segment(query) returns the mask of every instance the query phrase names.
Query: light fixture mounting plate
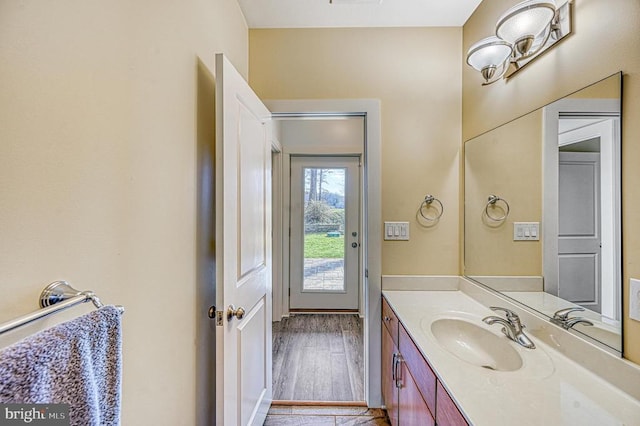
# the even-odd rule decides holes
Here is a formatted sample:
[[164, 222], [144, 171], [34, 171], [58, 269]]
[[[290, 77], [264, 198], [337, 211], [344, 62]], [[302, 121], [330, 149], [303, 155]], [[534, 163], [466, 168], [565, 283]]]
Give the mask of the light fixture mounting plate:
[[504, 76], [507, 79], [512, 76], [533, 60], [538, 57], [572, 32], [572, 0], [566, 0], [565, 2], [557, 7], [556, 15], [555, 15], [551, 24], [551, 34], [545, 44], [536, 54], [526, 58], [522, 58], [516, 61], [513, 59]]

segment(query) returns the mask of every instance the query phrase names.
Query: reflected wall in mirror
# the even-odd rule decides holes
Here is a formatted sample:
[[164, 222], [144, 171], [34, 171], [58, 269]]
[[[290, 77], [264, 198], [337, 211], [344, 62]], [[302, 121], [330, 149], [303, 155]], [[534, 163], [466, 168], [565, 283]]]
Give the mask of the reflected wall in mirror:
[[[550, 317], [557, 311], [567, 308], [585, 309], [570, 313], [569, 318], [584, 318], [594, 325], [569, 320], [561, 324], [600, 342], [621, 353], [621, 245], [620, 174], [621, 163], [620, 114], [621, 72], [470, 140], [465, 143], [465, 275]], [[499, 196], [504, 202], [488, 203], [491, 195]]]

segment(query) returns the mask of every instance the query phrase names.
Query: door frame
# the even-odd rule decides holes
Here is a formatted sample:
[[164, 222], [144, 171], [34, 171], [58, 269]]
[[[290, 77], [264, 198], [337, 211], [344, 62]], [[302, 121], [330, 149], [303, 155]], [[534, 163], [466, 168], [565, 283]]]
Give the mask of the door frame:
[[[381, 128], [380, 101], [376, 99], [328, 99], [326, 100], [264, 100], [265, 104], [270, 110], [275, 118], [333, 115], [352, 115], [364, 117], [365, 123], [364, 151], [362, 155], [362, 182], [361, 186], [362, 226], [362, 252], [361, 252], [363, 279], [361, 287], [361, 314], [364, 318], [365, 401], [369, 407], [379, 407], [383, 405], [381, 391], [381, 251], [382, 230], [380, 225], [382, 220], [381, 207]], [[273, 314], [278, 319], [288, 315], [288, 294], [285, 299], [282, 282], [288, 282], [288, 275], [282, 281], [273, 287], [273, 297], [281, 300], [281, 311]], [[281, 223], [281, 230], [288, 229], [289, 218], [287, 213], [288, 201], [284, 197], [281, 201], [283, 206], [281, 217], [273, 218]], [[282, 154], [281, 170], [288, 170], [290, 167], [288, 155]], [[278, 187], [285, 190], [281, 173], [279, 182], [274, 182]], [[283, 261], [288, 255], [288, 243], [282, 250]], [[288, 235], [274, 235], [274, 238], [288, 239]], [[282, 268], [283, 276], [286, 268]]]
[[[542, 149], [543, 153], [543, 219], [544, 226], [542, 231], [543, 243], [543, 265], [544, 287], [546, 292], [548, 288], [555, 289], [557, 295], [558, 282], [558, 207], [557, 202], [558, 198], [559, 120], [562, 115], [582, 116], [587, 117], [609, 116], [614, 119], [614, 131], [616, 136], [617, 144], [614, 150], [615, 162], [619, 168], [613, 172], [616, 182], [616, 187], [621, 188], [621, 150], [620, 119], [621, 105], [619, 99], [575, 99], [570, 98], [557, 101], [543, 108], [543, 117], [542, 121], [543, 135]], [[617, 277], [614, 287], [617, 292], [615, 296], [617, 313], [620, 314], [621, 304], [622, 275], [621, 248], [621, 213], [615, 216], [616, 222], [616, 253]], [[621, 208], [620, 191], [614, 194], [617, 212], [621, 212]]]

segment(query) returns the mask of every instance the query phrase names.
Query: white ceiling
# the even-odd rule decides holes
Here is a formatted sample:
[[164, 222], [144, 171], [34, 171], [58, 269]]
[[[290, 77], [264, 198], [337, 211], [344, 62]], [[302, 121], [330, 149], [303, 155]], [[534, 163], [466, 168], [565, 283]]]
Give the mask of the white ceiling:
[[448, 26], [459, 27], [463, 25], [482, 0], [334, 0], [332, 5], [329, 0], [238, 0], [250, 28], [315, 28], [338, 27], [417, 27], [432, 26], [443, 27]]

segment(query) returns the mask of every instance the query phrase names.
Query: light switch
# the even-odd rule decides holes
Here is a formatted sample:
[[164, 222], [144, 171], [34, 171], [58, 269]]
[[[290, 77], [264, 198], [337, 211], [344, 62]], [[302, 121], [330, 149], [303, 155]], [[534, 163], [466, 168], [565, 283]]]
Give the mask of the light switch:
[[539, 241], [539, 222], [514, 222], [513, 239], [515, 241]]
[[386, 240], [409, 240], [409, 222], [384, 222], [385, 229], [384, 238]]

